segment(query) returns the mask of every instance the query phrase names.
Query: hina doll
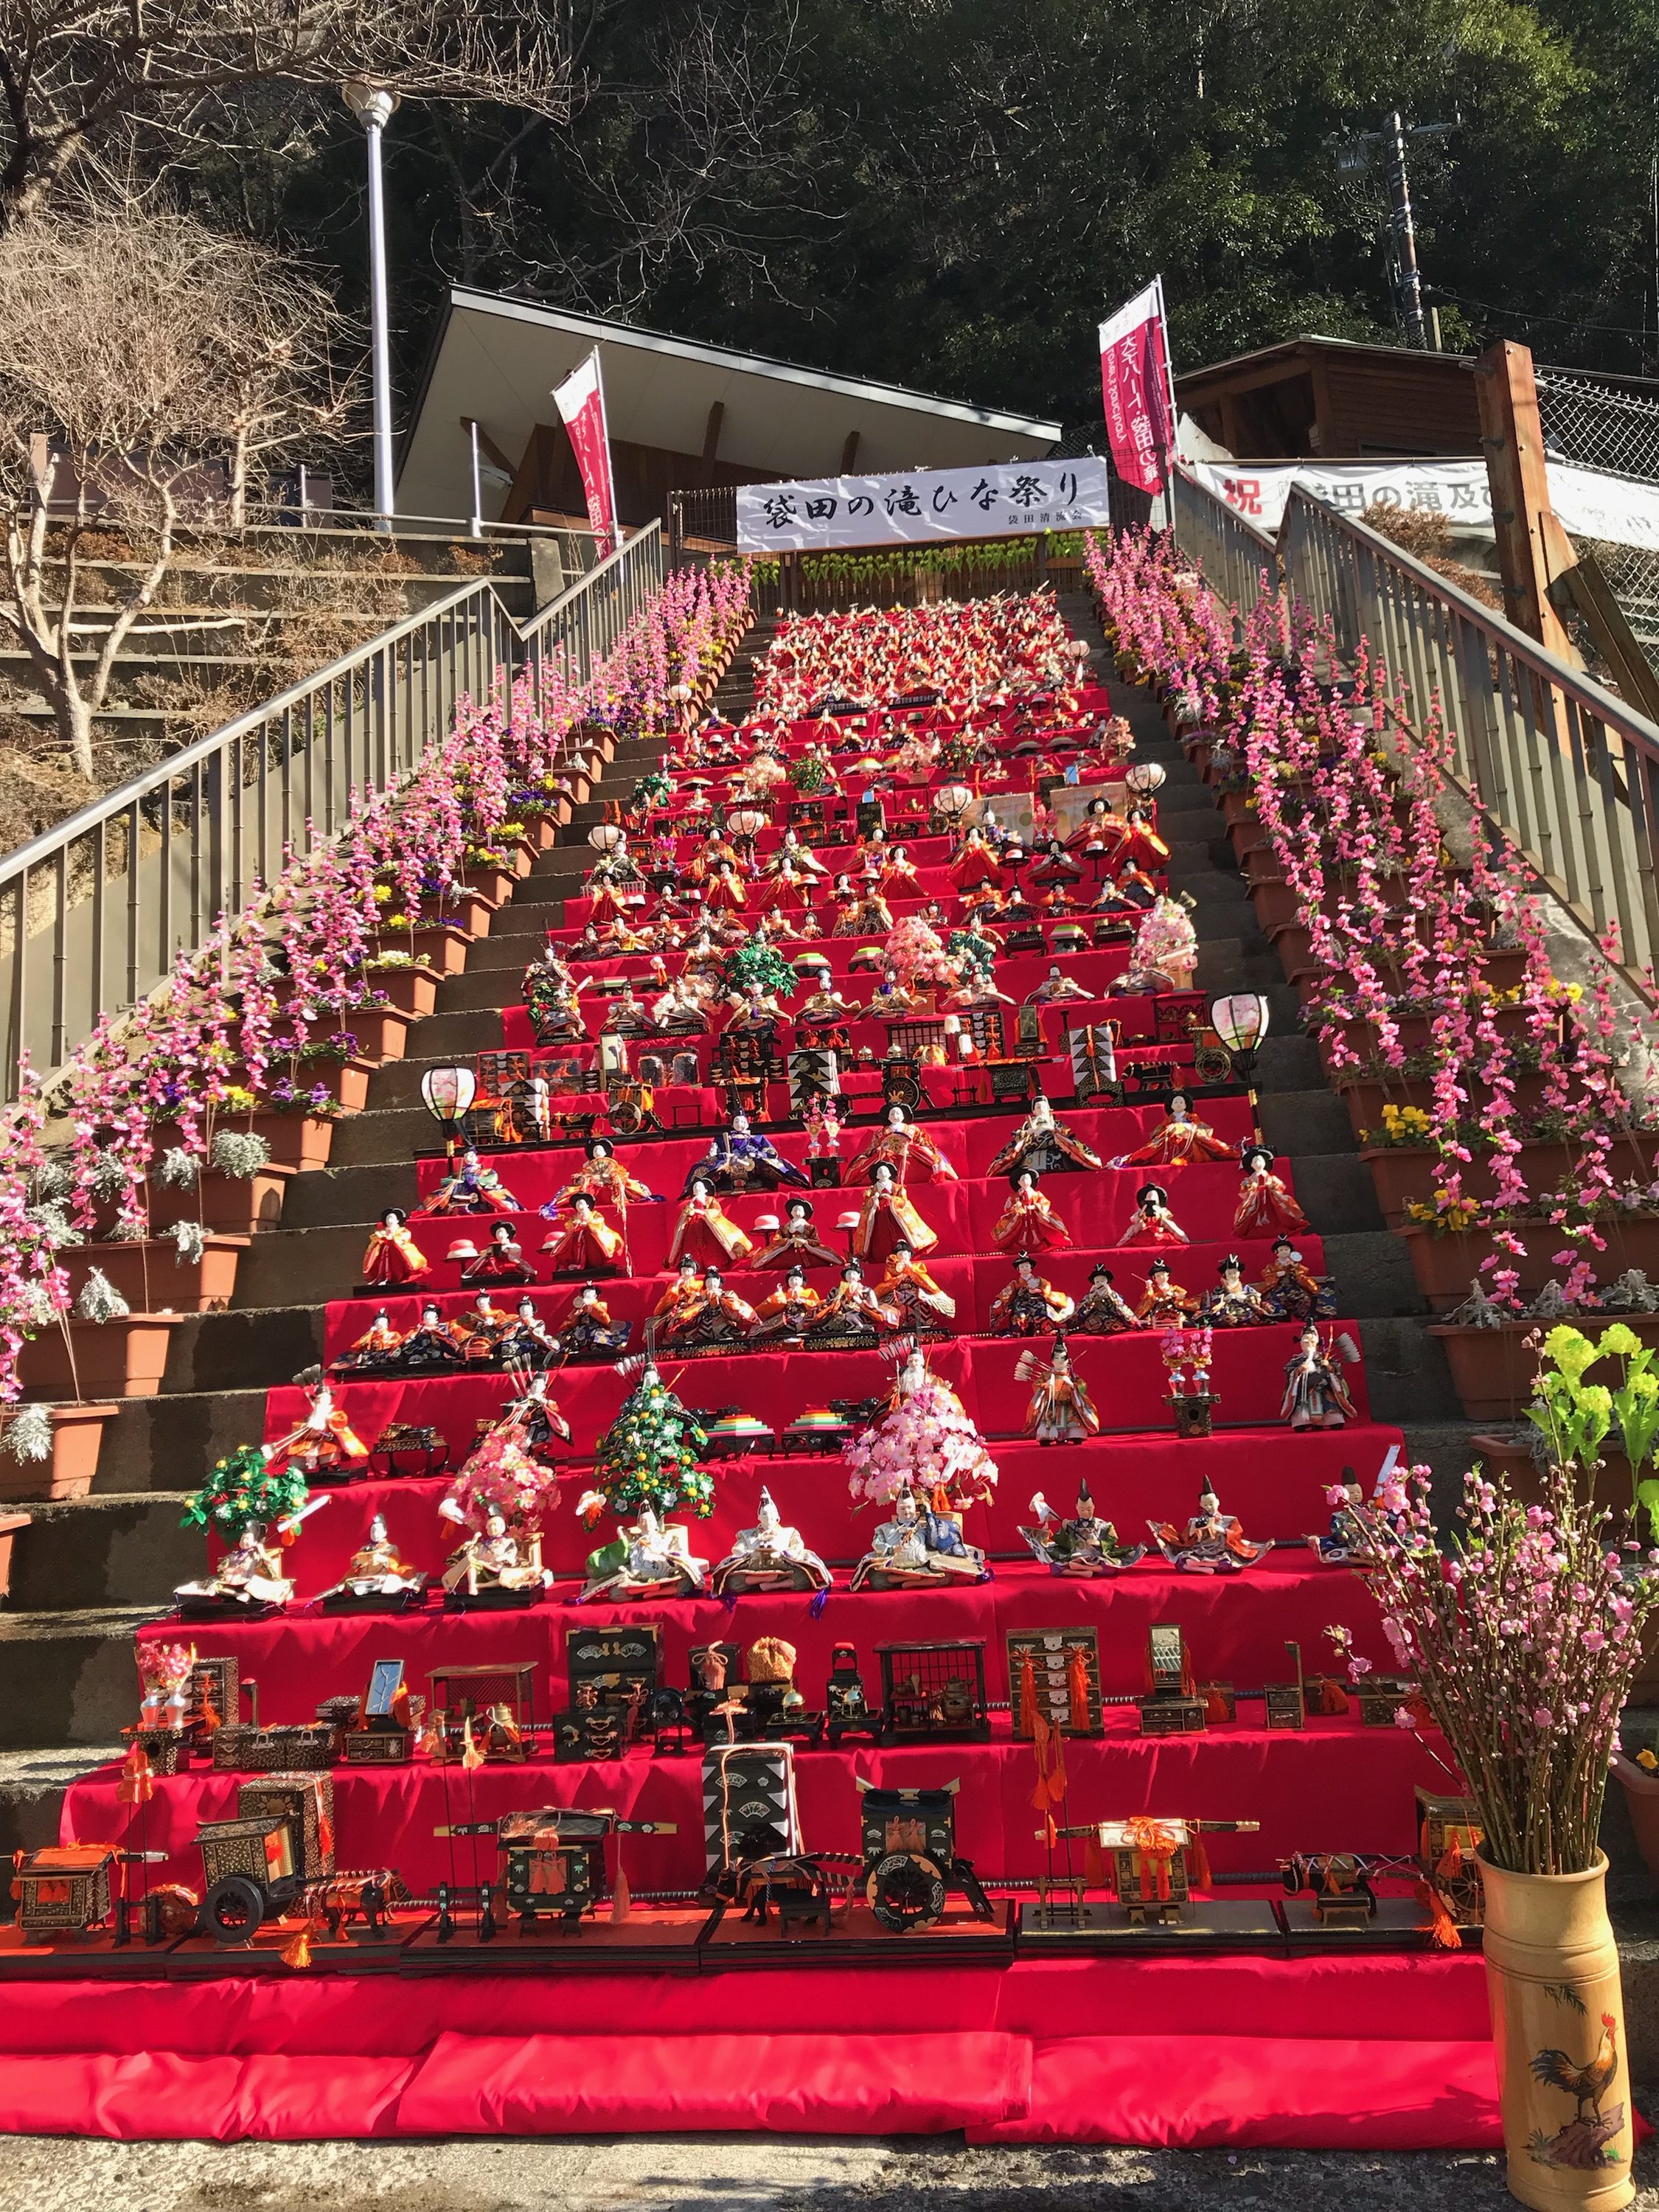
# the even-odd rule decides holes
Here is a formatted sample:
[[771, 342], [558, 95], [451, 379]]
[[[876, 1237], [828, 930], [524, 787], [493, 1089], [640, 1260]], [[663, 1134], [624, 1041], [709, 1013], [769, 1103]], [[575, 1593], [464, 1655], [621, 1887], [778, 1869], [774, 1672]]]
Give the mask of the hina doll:
[[816, 988], [795, 1012], [794, 1022], [798, 1037], [804, 1044], [832, 1045], [844, 1050], [850, 1047], [849, 1026], [865, 1011], [859, 1004], [850, 1003], [832, 987], [829, 970], [816, 971]]
[[595, 1206], [607, 1202], [625, 1213], [629, 1201], [655, 1201], [658, 1196], [647, 1185], [629, 1174], [615, 1158], [613, 1144], [606, 1138], [592, 1138], [586, 1145], [585, 1163], [552, 1201], [553, 1212], [579, 1194], [586, 1194]]
[[938, 1234], [927, 1224], [896, 1178], [894, 1169], [884, 1160], [875, 1164], [853, 1240], [853, 1249], [860, 1261], [884, 1261], [901, 1238], [908, 1243], [914, 1254], [924, 1255], [937, 1248]]
[[688, 1532], [682, 1524], [660, 1524], [651, 1505], [645, 1504], [634, 1525], [621, 1531], [611, 1545], [597, 1548], [586, 1559], [585, 1583], [578, 1602], [605, 1598], [616, 1601], [702, 1595], [707, 1585], [708, 1562], [690, 1553]]
[[999, 1249], [1010, 1258], [1069, 1248], [1074, 1240], [1038, 1187], [1040, 1176], [1029, 1168], [1022, 1168], [1011, 1178], [1012, 1194], [991, 1233]]
[[1120, 868], [1132, 867], [1151, 873], [1168, 866], [1171, 849], [1153, 828], [1147, 811], [1136, 805], [1126, 808], [1124, 831], [1112, 860]]
[[709, 1188], [740, 1194], [751, 1188], [772, 1189], [785, 1182], [805, 1187], [810, 1180], [801, 1169], [779, 1153], [770, 1139], [752, 1131], [748, 1115], [740, 1112], [734, 1115], [729, 1130], [717, 1132], [706, 1155], [688, 1171], [684, 1194], [689, 1194], [695, 1180], [701, 1176]]
[[659, 1328], [665, 1333], [689, 1322], [700, 1308], [702, 1297], [702, 1279], [700, 1261], [689, 1252], [679, 1255], [677, 1277], [670, 1282], [647, 1318], [647, 1344], [653, 1340]]
[[994, 1297], [989, 1311], [989, 1324], [992, 1334], [1025, 1336], [1058, 1334], [1074, 1315], [1073, 1301], [1037, 1273], [1031, 1257], [1023, 1255], [1015, 1261], [1013, 1279]]
[[832, 1574], [819, 1556], [807, 1547], [797, 1529], [784, 1523], [767, 1487], [762, 1486], [756, 1525], [736, 1534], [731, 1553], [714, 1567], [708, 1583], [714, 1596], [754, 1592], [770, 1593], [786, 1590], [822, 1592], [831, 1587]]
[[750, 1253], [747, 1263], [754, 1270], [783, 1266], [787, 1261], [806, 1268], [816, 1266], [839, 1267], [842, 1257], [818, 1241], [814, 1232], [812, 1202], [803, 1198], [791, 1198], [787, 1203], [783, 1222], [762, 1248]]
[[989, 1574], [984, 1551], [966, 1543], [953, 1516], [924, 1509], [910, 1489], [905, 1489], [893, 1501], [890, 1520], [878, 1525], [872, 1534], [871, 1548], [855, 1566], [849, 1583], [852, 1589], [963, 1586], [984, 1581]]
[[829, 881], [829, 871], [811, 848], [802, 842], [796, 830], [790, 827], [786, 829], [772, 864], [772, 872], [781, 872], [786, 865], [793, 868], [799, 875], [823, 882]]
[[1055, 1338], [1046, 1361], [1036, 1348], [1022, 1353], [1015, 1369], [1016, 1379], [1033, 1384], [1025, 1417], [1024, 1433], [1043, 1444], [1081, 1442], [1099, 1434], [1102, 1423], [1081, 1379], [1073, 1370], [1066, 1341], [1062, 1334]]
[[920, 882], [918, 872], [903, 845], [896, 845], [878, 872], [879, 889], [890, 897], [913, 899], [920, 896]]
[[1288, 1237], [1281, 1236], [1273, 1243], [1270, 1260], [1257, 1285], [1273, 1319], [1304, 1322], [1311, 1319], [1334, 1317], [1335, 1310], [1334, 1294], [1328, 1279], [1314, 1275]]
[[375, 1599], [412, 1599], [423, 1594], [430, 1577], [404, 1560], [391, 1540], [383, 1514], [373, 1515], [366, 1543], [352, 1554], [342, 1581], [323, 1594], [323, 1601], [337, 1607], [356, 1601]]
[[1206, 1485], [1199, 1498], [1197, 1513], [1178, 1530], [1173, 1524], [1148, 1522], [1157, 1547], [1168, 1564], [1182, 1571], [1210, 1574], [1231, 1574], [1244, 1571], [1261, 1558], [1269, 1547], [1248, 1543], [1237, 1517], [1223, 1514], [1214, 1492]]
[[502, 1366], [529, 1370], [545, 1369], [559, 1356], [559, 1349], [548, 1326], [539, 1317], [533, 1301], [527, 1295], [519, 1301], [514, 1317], [501, 1334], [498, 1348]]
[[1361, 1515], [1364, 1493], [1352, 1466], [1343, 1467], [1340, 1490], [1328, 1493], [1334, 1500], [1339, 1494], [1341, 1501], [1330, 1514], [1326, 1534], [1307, 1536], [1307, 1545], [1322, 1564], [1343, 1566], [1373, 1557], [1369, 1534]]
[[630, 1322], [613, 1322], [608, 1305], [600, 1298], [595, 1285], [584, 1283], [576, 1291], [570, 1306], [552, 1336], [555, 1352], [568, 1362], [609, 1358], [625, 1350], [632, 1330]]
[[862, 1268], [855, 1260], [847, 1264], [836, 1290], [822, 1304], [805, 1329], [804, 1340], [809, 1347], [823, 1345], [839, 1348], [872, 1348], [901, 1328], [903, 1318], [896, 1307], [884, 1302], [865, 1279]]
[[1143, 1294], [1136, 1310], [1137, 1321], [1144, 1327], [1166, 1328], [1185, 1327], [1196, 1311], [1197, 1302], [1181, 1286], [1171, 1280], [1168, 1263], [1160, 1259], [1152, 1261], [1147, 1270]]
[[571, 1200], [568, 1219], [555, 1216], [551, 1232], [540, 1249], [550, 1259], [552, 1274], [586, 1273], [617, 1273], [626, 1256], [623, 1236], [596, 1214], [590, 1199], [580, 1192]]
[[947, 869], [959, 891], [965, 892], [981, 885], [995, 884], [1000, 877], [1000, 865], [980, 827], [969, 826]]
[[297, 1468], [309, 1481], [367, 1461], [370, 1450], [352, 1428], [344, 1410], [335, 1404], [331, 1388], [325, 1382], [314, 1386], [305, 1417], [286, 1436], [263, 1448], [270, 1468]]
[[[889, 968], [872, 994], [867, 1011], [871, 1018], [878, 1019], [899, 1016], [915, 1011], [920, 1004], [918, 998], [902, 982], [894, 970]], [[854, 955], [855, 962], [861, 956]]]
[[1108, 855], [1114, 854], [1121, 844], [1123, 823], [1113, 811], [1109, 799], [1098, 797], [1089, 801], [1082, 823], [1066, 842], [1066, 849], [1075, 856]]
[[574, 985], [558, 977], [543, 984], [540, 968], [528, 969], [526, 981], [527, 1012], [536, 1044], [543, 1046], [580, 1042], [586, 1035], [585, 1022]]
[[1346, 1334], [1325, 1349], [1316, 1324], [1310, 1321], [1302, 1330], [1297, 1352], [1285, 1364], [1286, 1384], [1281, 1405], [1281, 1416], [1294, 1430], [1339, 1428], [1358, 1416], [1338, 1364], [1339, 1358], [1352, 1364], [1358, 1361], [1358, 1349]]
[[738, 1266], [753, 1252], [752, 1240], [725, 1213], [708, 1177], [698, 1173], [692, 1177], [689, 1194], [682, 1206], [669, 1243], [667, 1257], [672, 1263], [689, 1258], [696, 1262], [708, 1261]]
[[173, 1597], [185, 1615], [234, 1607], [251, 1608], [285, 1607], [294, 1596], [296, 1583], [283, 1572], [284, 1562], [279, 1546], [266, 1541], [264, 1523], [249, 1522], [240, 1530], [210, 1574], [175, 1587]]
[[1012, 1137], [989, 1164], [988, 1175], [1009, 1176], [1025, 1168], [1040, 1176], [1073, 1169], [1091, 1170], [1103, 1167], [1101, 1158], [1055, 1117], [1051, 1102], [1041, 1092]]
[[1089, 1287], [1078, 1304], [1067, 1324], [1069, 1334], [1113, 1334], [1141, 1327], [1139, 1317], [1114, 1286], [1115, 1279], [1111, 1269], [1099, 1263], [1091, 1272]]
[[523, 1211], [517, 1198], [503, 1185], [495, 1170], [483, 1164], [477, 1152], [470, 1146], [461, 1153], [459, 1164], [446, 1176], [429, 1196], [417, 1203], [413, 1211], [417, 1217], [494, 1212], [507, 1213]]
[[458, 1317], [451, 1328], [460, 1351], [464, 1365], [479, 1367], [496, 1364], [502, 1341], [513, 1326], [511, 1319], [495, 1306], [490, 1292], [483, 1291], [477, 1294], [473, 1309]]
[[404, 1340], [402, 1334], [392, 1327], [384, 1307], [376, 1313], [368, 1328], [355, 1340], [349, 1350], [331, 1363], [335, 1374], [369, 1375], [393, 1370]]
[[941, 1291], [907, 1237], [896, 1241], [881, 1279], [874, 1287], [877, 1299], [897, 1310], [905, 1330], [918, 1336], [948, 1334], [946, 1324], [954, 1320], [957, 1310], [955, 1299]]
[[755, 1309], [736, 1294], [726, 1290], [720, 1269], [708, 1266], [695, 1295], [680, 1298], [672, 1314], [664, 1319], [659, 1340], [663, 1349], [692, 1356], [741, 1350], [757, 1321]]
[[750, 1341], [757, 1346], [774, 1349], [803, 1344], [807, 1328], [824, 1304], [821, 1295], [808, 1286], [801, 1266], [791, 1266], [781, 1287], [770, 1292], [754, 1310], [756, 1317]]
[[1169, 1208], [1168, 1193], [1158, 1183], [1148, 1183], [1137, 1191], [1135, 1207], [1123, 1232], [1115, 1242], [1118, 1248], [1143, 1244], [1186, 1244], [1190, 1241], [1176, 1222]]
[[894, 927], [892, 914], [885, 898], [874, 888], [854, 892], [838, 918], [832, 934], [836, 936], [886, 936]]
[[1270, 1147], [1249, 1142], [1243, 1148], [1241, 1161], [1243, 1172], [1234, 1220], [1235, 1232], [1242, 1237], [1281, 1236], [1309, 1228], [1308, 1218], [1273, 1169], [1274, 1156]]
[[501, 1221], [493, 1224], [489, 1240], [482, 1252], [462, 1266], [459, 1279], [465, 1285], [492, 1282], [514, 1284], [535, 1280], [535, 1269], [525, 1261], [521, 1243], [514, 1237], [509, 1224]]
[[876, 1166], [884, 1164], [891, 1168], [896, 1180], [905, 1185], [933, 1181], [957, 1181], [957, 1170], [942, 1152], [935, 1139], [921, 1127], [908, 1119], [902, 1105], [890, 1107], [882, 1126], [872, 1133], [845, 1167], [844, 1180], [851, 1184], [872, 1180]]
[[541, 1565], [539, 1539], [532, 1539], [526, 1552], [509, 1532], [505, 1516], [498, 1510], [487, 1513], [482, 1530], [468, 1535], [447, 1560], [442, 1581], [445, 1590], [477, 1597], [481, 1591], [497, 1589], [531, 1595], [544, 1589], [555, 1580], [551, 1571]]
[[367, 1282], [384, 1285], [400, 1284], [417, 1279], [429, 1272], [430, 1263], [406, 1229], [407, 1214], [401, 1209], [394, 1207], [386, 1210], [378, 1226], [371, 1232], [362, 1265], [362, 1279]]
[[1081, 880], [1084, 872], [1082, 866], [1067, 851], [1058, 837], [1050, 837], [1043, 852], [1031, 867], [1028, 879], [1034, 885], [1062, 890]]
[[1213, 1328], [1232, 1328], [1270, 1323], [1275, 1317], [1259, 1291], [1243, 1281], [1239, 1255], [1229, 1253], [1218, 1265], [1218, 1285], [1206, 1293], [1199, 1304], [1195, 1318], [1200, 1325]]
[[695, 975], [684, 970], [653, 1004], [652, 1017], [657, 1032], [665, 1036], [708, 1035], [712, 1030], [713, 1018], [696, 989]]
[[1040, 1006], [1073, 1001], [1084, 1001], [1097, 995], [1063, 973], [1056, 962], [1050, 964], [1046, 977], [1028, 994], [1024, 1003], [1028, 1006]]
[[1165, 1120], [1146, 1141], [1128, 1153], [1114, 1159], [1109, 1164], [1118, 1168], [1152, 1164], [1167, 1169], [1205, 1160], [1220, 1160], [1232, 1158], [1231, 1147], [1216, 1137], [1213, 1128], [1192, 1116], [1190, 1098], [1182, 1091], [1175, 1091], [1168, 1102]]
[[651, 1011], [637, 999], [631, 980], [624, 980], [620, 992], [605, 1008], [601, 1026], [603, 1034], [630, 1039], [637, 1039], [654, 1034], [654, 1023]]
[[461, 1364], [461, 1349], [453, 1329], [441, 1318], [438, 1304], [429, 1302], [422, 1307], [418, 1325], [406, 1335], [399, 1353], [399, 1369], [406, 1374], [453, 1372]]
[[779, 915], [802, 910], [811, 903], [814, 886], [787, 856], [770, 873], [757, 901], [763, 915]]
[[1104, 1578], [1133, 1565], [1145, 1556], [1146, 1547], [1121, 1545], [1114, 1523], [1096, 1515], [1092, 1498], [1085, 1483], [1079, 1486], [1074, 1516], [1062, 1521], [1039, 1491], [1030, 1502], [1036, 1526], [1020, 1528], [1020, 1534], [1035, 1556], [1057, 1575], [1079, 1579]]

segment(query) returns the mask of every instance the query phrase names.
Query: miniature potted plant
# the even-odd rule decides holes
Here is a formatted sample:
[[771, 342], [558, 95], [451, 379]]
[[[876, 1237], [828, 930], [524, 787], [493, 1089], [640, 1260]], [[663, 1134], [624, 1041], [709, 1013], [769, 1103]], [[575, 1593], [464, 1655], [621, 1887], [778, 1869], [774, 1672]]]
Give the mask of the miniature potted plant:
[[[1426, 1468], [1388, 1486], [1371, 1508], [1371, 1581], [1399, 1668], [1413, 1680], [1447, 1745], [1480, 1830], [1486, 1971], [1511, 2194], [1532, 2207], [1628, 2204], [1633, 2139], [1618, 1954], [1607, 1915], [1598, 1827], [1620, 1717], [1641, 1662], [1643, 1632], [1659, 1606], [1659, 1553], [1645, 1553], [1589, 1500], [1597, 1445], [1613, 1414], [1583, 1381], [1579, 1334], [1565, 1330], [1547, 1338], [1536, 1397], [1550, 1462], [1542, 1504], [1527, 1504], [1478, 1470], [1467, 1478], [1461, 1528], [1442, 1540], [1429, 1516]], [[1633, 1401], [1650, 1408], [1651, 1394], [1638, 1386]], [[1367, 1665], [1351, 1658], [1355, 1680]]]

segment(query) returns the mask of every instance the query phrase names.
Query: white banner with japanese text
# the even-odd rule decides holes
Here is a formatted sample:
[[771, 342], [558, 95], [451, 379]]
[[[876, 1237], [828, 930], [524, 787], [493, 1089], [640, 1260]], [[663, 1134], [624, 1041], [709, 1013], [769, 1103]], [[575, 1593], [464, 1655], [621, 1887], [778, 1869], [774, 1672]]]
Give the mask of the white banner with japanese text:
[[1102, 458], [1031, 460], [971, 468], [739, 486], [736, 489], [737, 543], [740, 551], [813, 550], [949, 539], [972, 539], [1109, 525], [1108, 463]]
[[1490, 489], [1484, 462], [1428, 459], [1422, 462], [1331, 463], [1297, 461], [1281, 465], [1187, 461], [1182, 465], [1212, 494], [1271, 536], [1277, 534], [1293, 485], [1340, 511], [1358, 518], [1372, 503], [1443, 512], [1454, 529], [1489, 535], [1492, 527]]

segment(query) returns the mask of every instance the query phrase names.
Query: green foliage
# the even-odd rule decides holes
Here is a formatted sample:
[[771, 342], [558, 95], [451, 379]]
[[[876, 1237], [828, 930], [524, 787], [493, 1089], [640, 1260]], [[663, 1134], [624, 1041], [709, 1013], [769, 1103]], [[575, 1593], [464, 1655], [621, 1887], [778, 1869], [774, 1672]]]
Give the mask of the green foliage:
[[596, 1449], [593, 1485], [619, 1515], [637, 1511], [648, 1504], [660, 1518], [678, 1504], [689, 1504], [700, 1517], [708, 1517], [714, 1508], [714, 1478], [696, 1463], [708, 1443], [705, 1429], [654, 1373], [649, 1370], [626, 1400]]
[[251, 1524], [268, 1527], [303, 1505], [309, 1492], [303, 1474], [286, 1462], [276, 1472], [258, 1446], [241, 1446], [218, 1462], [203, 1488], [188, 1499], [180, 1526], [213, 1528], [225, 1543], [234, 1543]]
[[719, 974], [721, 990], [729, 994], [746, 994], [750, 984], [758, 984], [763, 994], [782, 998], [793, 992], [799, 981], [793, 969], [773, 944], [752, 940], [735, 950], [724, 963]]
[[[1545, 1364], [1538, 1376], [1538, 1398], [1528, 1415], [1547, 1440], [1553, 1462], [1592, 1473], [1602, 1446], [1617, 1426], [1618, 1443], [1632, 1468], [1634, 1508], [1653, 1530], [1659, 1531], [1659, 1476], [1643, 1474], [1659, 1438], [1659, 1376], [1653, 1372], [1659, 1352], [1645, 1345], [1626, 1323], [1616, 1322], [1603, 1330], [1595, 1345], [1578, 1329], [1562, 1324], [1550, 1330], [1544, 1340]], [[1620, 1363], [1617, 1388], [1587, 1381], [1588, 1371], [1604, 1359]]]

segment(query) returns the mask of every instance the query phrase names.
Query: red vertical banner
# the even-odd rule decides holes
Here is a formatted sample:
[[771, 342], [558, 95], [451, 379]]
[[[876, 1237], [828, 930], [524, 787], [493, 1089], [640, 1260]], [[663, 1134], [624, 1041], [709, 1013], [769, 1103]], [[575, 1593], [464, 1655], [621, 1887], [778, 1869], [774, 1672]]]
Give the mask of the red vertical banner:
[[1099, 326], [1103, 405], [1114, 463], [1121, 479], [1151, 495], [1162, 490], [1171, 460], [1174, 443], [1168, 351], [1161, 283], [1158, 279]]
[[602, 559], [614, 550], [618, 541], [612, 471], [599, 352], [597, 349], [553, 393], [577, 459], [588, 516]]

